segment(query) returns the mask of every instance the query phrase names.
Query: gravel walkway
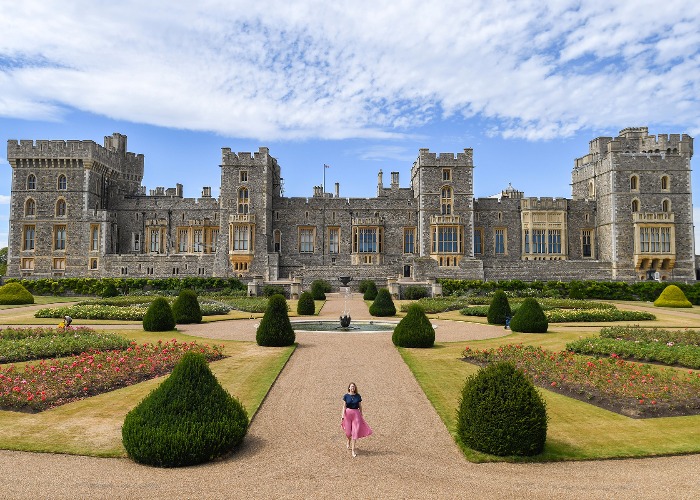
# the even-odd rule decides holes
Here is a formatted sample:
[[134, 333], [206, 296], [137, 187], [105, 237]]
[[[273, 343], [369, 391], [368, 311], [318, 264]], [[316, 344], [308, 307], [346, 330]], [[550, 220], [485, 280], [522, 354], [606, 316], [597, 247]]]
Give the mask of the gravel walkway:
[[[223, 461], [182, 469], [155, 469], [124, 460], [0, 451], [0, 496], [16, 498], [127, 498], [138, 497], [217, 498], [234, 497], [267, 498], [320, 498], [331, 497], [388, 498], [575, 498], [694, 498], [700, 490], [700, 455], [633, 460], [550, 463], [546, 464], [473, 464], [466, 461], [393, 345], [389, 333], [299, 333], [297, 337], [299, 346], [258, 412], [240, 450]], [[340, 426], [341, 398], [349, 381], [356, 382], [364, 398], [365, 417], [376, 433], [358, 442], [358, 458], [350, 457]], [[221, 338], [254, 338], [256, 319], [188, 327], [188, 333]], [[460, 340], [504, 335], [502, 328], [462, 323], [439, 322], [438, 335]], [[321, 317], [337, 318], [342, 307], [340, 297], [330, 297]], [[354, 320], [367, 315], [365, 303], [355, 297], [350, 308]]]

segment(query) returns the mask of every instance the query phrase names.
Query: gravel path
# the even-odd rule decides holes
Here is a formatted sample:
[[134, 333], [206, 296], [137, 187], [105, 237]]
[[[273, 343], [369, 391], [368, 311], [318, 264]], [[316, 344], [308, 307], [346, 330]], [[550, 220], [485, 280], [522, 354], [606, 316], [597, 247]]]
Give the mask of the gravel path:
[[[382, 498], [556, 498], [694, 498], [699, 490], [700, 455], [633, 460], [550, 463], [544, 464], [473, 464], [466, 461], [391, 342], [389, 333], [299, 333], [297, 337], [299, 345], [257, 414], [241, 449], [223, 461], [182, 469], [155, 469], [124, 460], [0, 451], [0, 497], [21, 498], [53, 497], [58, 498], [196, 497], [309, 498], [339, 497]], [[349, 381], [356, 382], [364, 398], [365, 417], [376, 433], [358, 442], [358, 458], [350, 457], [340, 426], [341, 398]], [[252, 338], [256, 319], [188, 327], [188, 333], [221, 338]], [[503, 335], [504, 329], [464, 323], [439, 322], [438, 335], [461, 340]], [[321, 317], [337, 318], [343, 304], [339, 297], [330, 296]], [[351, 304], [353, 320], [367, 315], [365, 304], [356, 297]]]

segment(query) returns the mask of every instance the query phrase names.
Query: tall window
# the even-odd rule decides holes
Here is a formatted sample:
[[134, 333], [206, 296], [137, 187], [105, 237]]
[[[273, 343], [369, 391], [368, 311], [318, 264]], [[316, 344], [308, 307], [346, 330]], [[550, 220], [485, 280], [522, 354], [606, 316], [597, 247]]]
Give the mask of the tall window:
[[196, 253], [202, 253], [204, 249], [203, 229], [195, 229], [193, 232], [193, 251]]
[[248, 180], [248, 171], [244, 170], [241, 170], [240, 173], [240, 182], [247, 182]]
[[25, 225], [24, 227], [23, 246], [23, 250], [27, 251], [35, 249], [35, 225]]
[[314, 228], [299, 228], [299, 253], [314, 253]]
[[329, 228], [329, 254], [339, 254], [339, 244], [340, 228]]
[[546, 245], [546, 230], [542, 229], [536, 229], [532, 231], [532, 253], [543, 254], [547, 252]]
[[411, 254], [415, 253], [415, 236], [416, 228], [404, 228], [404, 238], [403, 253], [407, 254]]
[[217, 228], [212, 228], [209, 231], [208, 247], [209, 246], [208, 252], [211, 253], [215, 253], [217, 247], [218, 241], [219, 229]]
[[185, 253], [188, 251], [189, 229], [178, 229], [178, 253]]
[[34, 200], [30, 198], [26, 200], [25, 207], [25, 216], [34, 216], [36, 212], [36, 204]]
[[630, 177], [630, 189], [634, 191], [638, 190], [638, 177], [635, 175], [634, 175]]
[[140, 252], [141, 250], [141, 237], [140, 239], [141, 234], [139, 233], [132, 233], [132, 247], [134, 252]]
[[592, 257], [592, 234], [591, 230], [582, 230], [582, 235], [581, 239], [582, 243], [582, 257]]
[[483, 229], [474, 229], [474, 254], [479, 255], [483, 253]]
[[525, 228], [524, 233], [524, 253], [530, 253], [530, 230]]
[[383, 227], [365, 227], [357, 226], [353, 228], [353, 237], [352, 248], [353, 253], [383, 253], [383, 243], [382, 239], [383, 235]]
[[247, 188], [243, 187], [238, 190], [238, 214], [249, 214], [249, 193]]
[[160, 228], [150, 229], [150, 253], [160, 253], [161, 247], [161, 233]]
[[436, 243], [436, 253], [457, 253], [459, 250], [459, 237], [458, 228], [455, 226], [437, 226], [437, 238], [434, 244]]
[[[500, 228], [494, 230], [494, 235], [495, 245], [494, 250], [495, 254], [505, 254], [506, 250], [505, 229]], [[533, 236], [533, 246], [534, 244], [534, 234]]]
[[449, 168], [446, 168], [442, 169], [442, 177], [443, 181], [451, 181], [452, 179], [452, 170]]
[[67, 188], [67, 179], [65, 175], [61, 174], [58, 178], [58, 189], [61, 190], [66, 190]]
[[638, 212], [639, 210], [639, 201], [635, 199], [635, 200], [632, 201], [631, 208], [632, 212]]
[[65, 250], [66, 246], [66, 225], [55, 225], [54, 228], [54, 250]]
[[99, 251], [99, 225], [90, 225], [90, 251]]
[[452, 213], [453, 198], [452, 193], [452, 188], [448, 186], [444, 186], [441, 191], [441, 215], [451, 215]]
[[640, 251], [643, 253], [670, 253], [671, 249], [671, 238], [670, 227], [639, 227], [640, 245]]
[[669, 177], [667, 176], [662, 176], [661, 179], [661, 189], [665, 191], [669, 190]]
[[56, 212], [55, 212], [57, 217], [61, 217], [66, 215], [66, 204], [65, 200], [61, 198], [61, 199], [57, 200], [56, 205]]
[[279, 229], [275, 229], [273, 233], [273, 240], [274, 252], [278, 252], [277, 253], [281, 252], [281, 232]]
[[548, 232], [548, 253], [552, 254], [561, 253], [561, 230], [551, 229]]
[[27, 189], [30, 190], [35, 190], [36, 188], [36, 177], [34, 174], [30, 174], [27, 178]]
[[247, 251], [251, 249], [251, 226], [247, 225], [237, 225], [233, 227], [233, 247], [234, 251]]
[[668, 213], [669, 211], [670, 213], [670, 201], [666, 199], [662, 201], [662, 212]]

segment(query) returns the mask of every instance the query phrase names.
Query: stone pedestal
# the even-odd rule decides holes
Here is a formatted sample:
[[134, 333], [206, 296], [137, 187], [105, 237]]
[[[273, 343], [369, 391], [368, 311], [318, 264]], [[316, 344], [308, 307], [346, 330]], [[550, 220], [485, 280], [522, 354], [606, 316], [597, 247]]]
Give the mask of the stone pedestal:
[[437, 282], [433, 283], [432, 283], [431, 287], [432, 293], [432, 297], [437, 297], [442, 296], [442, 284]]
[[302, 285], [301, 281], [296, 280], [291, 283], [290, 292], [290, 298], [293, 299], [298, 299], [302, 292]]

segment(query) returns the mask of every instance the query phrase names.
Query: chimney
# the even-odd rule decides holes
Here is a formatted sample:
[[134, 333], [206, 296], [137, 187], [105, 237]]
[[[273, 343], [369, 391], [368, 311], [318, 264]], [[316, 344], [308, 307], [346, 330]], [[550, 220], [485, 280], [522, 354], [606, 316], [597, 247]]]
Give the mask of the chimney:
[[335, 197], [338, 198], [339, 198], [339, 182], [336, 182], [335, 185]]
[[211, 187], [206, 186], [202, 188], [202, 196], [203, 198], [207, 198], [211, 197]]
[[378, 175], [377, 196], [381, 196], [383, 188], [383, 173], [381, 169], [378, 173]]
[[391, 188], [392, 190], [400, 188], [399, 187], [399, 172], [391, 172]]

